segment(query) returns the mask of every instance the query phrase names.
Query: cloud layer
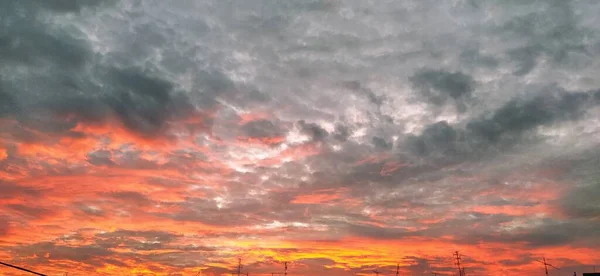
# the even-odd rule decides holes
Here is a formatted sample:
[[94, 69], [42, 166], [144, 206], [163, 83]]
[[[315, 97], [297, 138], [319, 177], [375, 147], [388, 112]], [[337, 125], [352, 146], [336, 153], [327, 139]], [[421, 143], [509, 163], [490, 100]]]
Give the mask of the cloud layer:
[[[53, 1], [23, 0], [0, 3], [0, 259], [52, 275], [66, 272], [100, 275], [220, 275], [232, 273], [239, 257], [250, 275], [268, 275], [282, 270], [285, 261], [294, 275], [370, 275], [374, 269], [392, 274], [399, 263], [402, 275], [454, 275], [452, 252], [461, 250], [468, 275], [535, 275], [543, 269], [534, 261], [546, 256], [566, 276], [600, 262], [600, 205], [595, 201], [600, 195], [600, 82], [596, 79], [600, 64], [599, 4], [588, 0], [524, 1], [339, 1], [335, 0], [287, 1], [129, 1]], [[0, 275], [18, 275], [2, 267]]]

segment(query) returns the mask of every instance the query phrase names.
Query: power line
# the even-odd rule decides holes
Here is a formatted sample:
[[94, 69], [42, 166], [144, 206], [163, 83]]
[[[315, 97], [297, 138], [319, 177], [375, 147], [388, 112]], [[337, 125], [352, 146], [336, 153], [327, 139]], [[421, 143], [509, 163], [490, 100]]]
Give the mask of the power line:
[[42, 274], [42, 273], [35, 272], [31, 270], [23, 268], [17, 266], [2, 262], [0, 262], [0, 264], [6, 266], [17, 269], [23, 271], [28, 272], [32, 274], [43, 276], [47, 276], [46, 274]]

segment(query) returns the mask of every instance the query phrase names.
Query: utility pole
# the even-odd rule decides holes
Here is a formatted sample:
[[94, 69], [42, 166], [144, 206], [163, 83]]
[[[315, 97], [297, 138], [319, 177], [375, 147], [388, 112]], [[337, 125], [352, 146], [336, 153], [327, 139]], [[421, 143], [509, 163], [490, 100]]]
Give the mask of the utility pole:
[[373, 271], [376, 275], [377, 276], [378, 276], [380, 272], [377, 270], [373, 270]]
[[241, 258], [238, 258], [238, 261], [237, 274], [239, 276], [241, 275], [241, 269], [242, 267]]
[[458, 271], [459, 272], [458, 276], [464, 276], [464, 272], [462, 268], [461, 267], [460, 260], [461, 262], [461, 254], [460, 256], [459, 251], [455, 251], [455, 253], [454, 254], [456, 263], [455, 264], [457, 265]]
[[551, 264], [547, 263], [545, 257], [543, 257], [543, 261], [535, 260], [538, 262], [543, 264], [544, 266], [545, 271], [545, 275], [548, 276], [549, 274], [548, 270], [548, 266], [549, 266], [557, 270], [558, 270], [560, 269], [556, 267]]
[[284, 276], [287, 276], [288, 264], [287, 266], [288, 262], [284, 262]]
[[400, 268], [399, 264], [397, 264], [396, 276], [399, 276], [399, 270]]

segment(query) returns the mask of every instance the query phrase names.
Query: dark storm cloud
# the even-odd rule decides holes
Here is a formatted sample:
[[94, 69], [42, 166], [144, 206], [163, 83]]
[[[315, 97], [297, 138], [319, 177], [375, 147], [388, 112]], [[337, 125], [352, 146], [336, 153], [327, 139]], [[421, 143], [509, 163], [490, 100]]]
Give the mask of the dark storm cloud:
[[413, 85], [422, 95], [426, 101], [435, 105], [442, 105], [451, 100], [453, 100], [461, 110], [464, 110], [464, 101], [469, 99], [474, 89], [475, 83], [472, 77], [461, 72], [449, 72], [441, 70], [426, 69], [419, 72], [412, 76], [410, 79]]

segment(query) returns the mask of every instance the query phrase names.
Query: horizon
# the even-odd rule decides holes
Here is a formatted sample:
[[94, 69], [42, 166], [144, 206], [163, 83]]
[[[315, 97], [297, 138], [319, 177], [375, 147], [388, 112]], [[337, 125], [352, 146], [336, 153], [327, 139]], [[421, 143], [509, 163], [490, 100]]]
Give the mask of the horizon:
[[[544, 259], [552, 276], [573, 276], [600, 269], [600, 5], [600, 1], [582, 0], [399, 0], [97, 0], [0, 0], [0, 262], [49, 275], [232, 275], [241, 259], [240, 273], [265, 276], [283, 272], [286, 263], [289, 275], [405, 275], [459, 275], [455, 252], [467, 276], [544, 275]], [[0, 265], [0, 275], [15, 276], [26, 272]]]

